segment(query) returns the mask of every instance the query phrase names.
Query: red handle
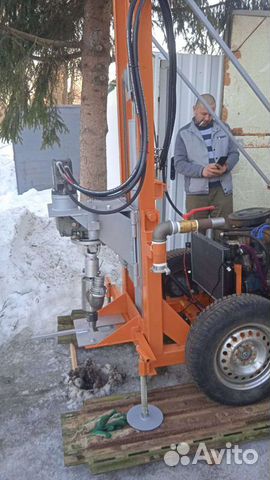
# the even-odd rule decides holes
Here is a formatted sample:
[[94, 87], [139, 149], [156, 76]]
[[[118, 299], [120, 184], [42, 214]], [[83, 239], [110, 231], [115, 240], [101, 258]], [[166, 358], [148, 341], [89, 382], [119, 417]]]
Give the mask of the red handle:
[[196, 208], [191, 210], [185, 214], [183, 216], [184, 220], [188, 220], [194, 215], [199, 212], [208, 211], [209, 213], [213, 211], [217, 207], [213, 206], [206, 206], [208, 207], [204, 207]]

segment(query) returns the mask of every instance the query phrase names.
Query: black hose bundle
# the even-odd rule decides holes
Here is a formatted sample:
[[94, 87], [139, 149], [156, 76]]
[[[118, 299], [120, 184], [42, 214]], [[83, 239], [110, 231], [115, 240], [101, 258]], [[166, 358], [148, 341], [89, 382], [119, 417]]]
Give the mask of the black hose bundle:
[[[139, 68], [138, 49], [138, 42], [139, 28], [142, 9], [146, 0], [133, 0], [130, 6], [128, 16], [128, 38], [129, 70], [130, 72], [134, 98], [138, 114], [140, 126], [140, 153], [139, 160], [134, 170], [128, 179], [120, 185], [112, 189], [101, 192], [87, 189], [81, 186], [74, 177], [69, 167], [61, 165], [61, 161], [57, 164], [60, 173], [67, 183], [78, 191], [93, 199], [99, 199], [108, 201], [120, 198], [129, 193], [137, 186], [136, 190], [128, 201], [123, 202], [123, 205], [117, 208], [108, 210], [98, 210], [82, 203], [69, 191], [68, 194], [76, 204], [87, 211], [104, 215], [107, 214], [117, 213], [127, 208], [132, 203], [138, 195], [142, 187], [145, 175], [148, 143], [148, 130], [147, 117]], [[139, 8], [135, 9], [136, 5]]]
[[[166, 132], [160, 158], [160, 168], [162, 172], [162, 179], [164, 183], [167, 183], [167, 162], [168, 152], [170, 145], [174, 127], [176, 112], [176, 89], [177, 69], [176, 52], [175, 39], [173, 29], [173, 24], [170, 7], [167, 0], [159, 0], [159, 2], [163, 17], [167, 40], [169, 56], [169, 69], [168, 92], [167, 124]], [[173, 202], [167, 190], [165, 194], [168, 201], [178, 215], [183, 216], [183, 214], [176, 206]]]
[[176, 77], [177, 79], [176, 50], [175, 41], [173, 29], [173, 24], [171, 15], [171, 11], [167, 0], [159, 0], [159, 2], [163, 17], [167, 40], [169, 56], [169, 69], [168, 96], [167, 119], [167, 124], [165, 136], [161, 153], [160, 158], [160, 168], [163, 170], [167, 162], [167, 157], [173, 131], [175, 119], [176, 111]]
[[[139, 159], [133, 171], [128, 179], [118, 186], [108, 190], [100, 192], [82, 187], [74, 177], [68, 166], [63, 166], [59, 161], [57, 165], [60, 173], [70, 188], [75, 189], [91, 199], [108, 201], [120, 198], [120, 199], [132, 192], [130, 198], [117, 208], [106, 210], [98, 210], [82, 203], [69, 190], [68, 193], [72, 200], [79, 206], [87, 211], [104, 215], [108, 214], [117, 213], [125, 209], [132, 204], [139, 194], [142, 188], [145, 176], [146, 170], [148, 143], [148, 127], [147, 114], [139, 66], [139, 60], [138, 43], [140, 25], [140, 21], [145, 0], [132, 0], [129, 9], [127, 23], [127, 39], [129, 63], [129, 69], [134, 99], [137, 113], [139, 118], [140, 134], [140, 150]], [[166, 132], [160, 160], [160, 164], [163, 174], [163, 181], [166, 182], [165, 174], [168, 151], [170, 144], [174, 126], [176, 106], [176, 57], [175, 44], [171, 14], [168, 0], [159, 0], [160, 6], [163, 16], [168, 40], [169, 58], [170, 62], [169, 73], [168, 111]], [[182, 215], [172, 202], [166, 191], [166, 196], [179, 215]], [[135, 192], [131, 191], [136, 188]]]

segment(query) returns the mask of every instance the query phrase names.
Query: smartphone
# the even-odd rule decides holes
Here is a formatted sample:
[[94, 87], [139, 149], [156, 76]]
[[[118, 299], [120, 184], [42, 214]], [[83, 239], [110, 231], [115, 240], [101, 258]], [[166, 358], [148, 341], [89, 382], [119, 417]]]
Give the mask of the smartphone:
[[227, 160], [228, 157], [227, 156], [224, 156], [220, 157], [216, 163], [217, 166], [223, 166]]

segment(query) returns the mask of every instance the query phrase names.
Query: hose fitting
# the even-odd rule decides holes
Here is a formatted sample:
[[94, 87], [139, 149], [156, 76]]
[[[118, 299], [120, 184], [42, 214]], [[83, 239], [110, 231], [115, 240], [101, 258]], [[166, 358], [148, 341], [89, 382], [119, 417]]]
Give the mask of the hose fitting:
[[167, 236], [178, 233], [185, 233], [196, 232], [200, 230], [205, 230], [213, 228], [220, 228], [225, 225], [225, 218], [204, 218], [206, 219], [190, 220], [186, 220], [179, 222], [167, 221], [160, 224], [156, 227], [153, 233], [152, 249], [153, 255], [153, 262], [152, 271], [155, 273], [162, 273], [169, 274], [170, 272], [167, 264], [166, 245]]

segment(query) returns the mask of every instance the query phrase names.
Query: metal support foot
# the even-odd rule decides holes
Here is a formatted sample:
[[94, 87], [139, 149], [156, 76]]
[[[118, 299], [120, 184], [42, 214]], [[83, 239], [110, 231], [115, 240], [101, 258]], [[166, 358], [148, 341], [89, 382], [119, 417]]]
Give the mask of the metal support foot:
[[137, 405], [133, 407], [128, 411], [127, 416], [127, 420], [130, 426], [137, 430], [142, 431], [149, 431], [153, 430], [157, 428], [162, 424], [163, 420], [163, 414], [161, 410], [157, 407], [153, 405], [148, 405], [147, 394], [147, 384], [145, 375], [140, 377], [141, 391], [141, 405]]

